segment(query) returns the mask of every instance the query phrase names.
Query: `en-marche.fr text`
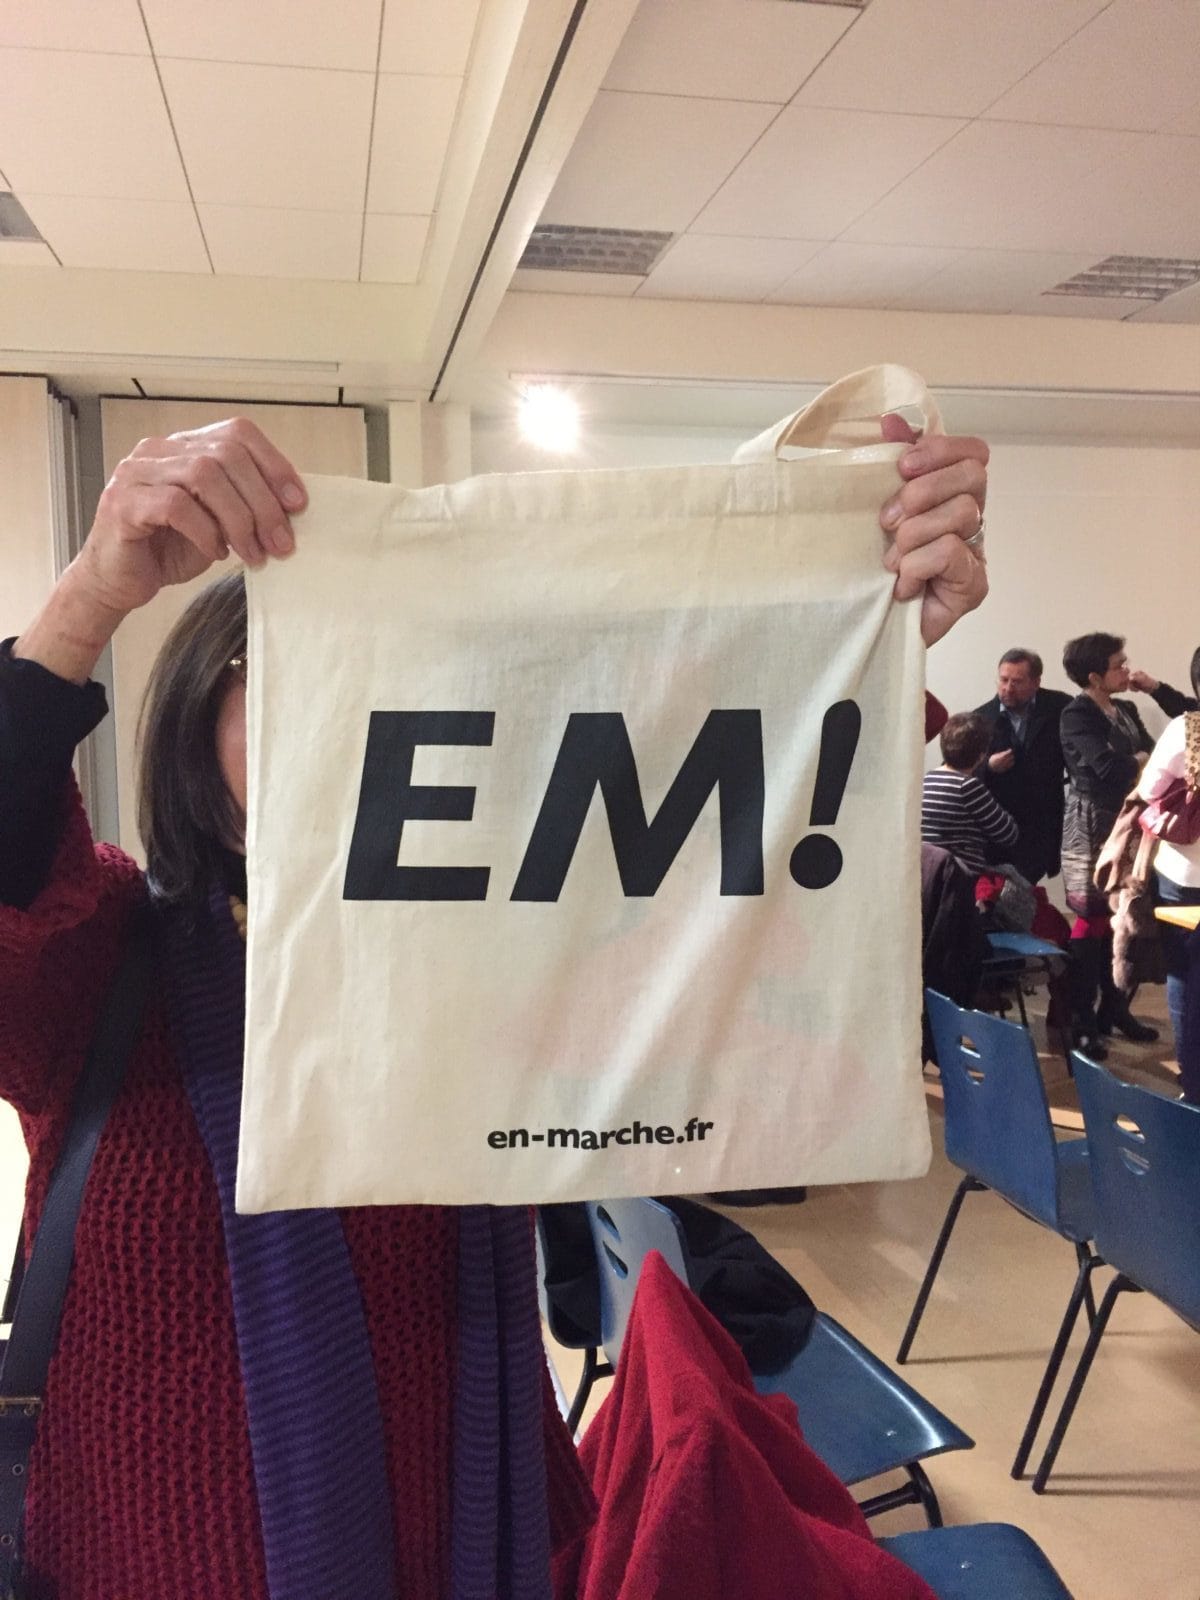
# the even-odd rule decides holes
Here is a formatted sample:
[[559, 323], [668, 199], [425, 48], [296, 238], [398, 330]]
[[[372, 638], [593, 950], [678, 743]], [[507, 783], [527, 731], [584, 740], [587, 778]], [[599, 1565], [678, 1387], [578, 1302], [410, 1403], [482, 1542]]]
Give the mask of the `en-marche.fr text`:
[[630, 1125], [602, 1130], [574, 1127], [553, 1127], [537, 1133], [525, 1128], [492, 1130], [487, 1136], [487, 1144], [494, 1150], [526, 1149], [537, 1143], [548, 1148], [593, 1151], [606, 1149], [612, 1146], [653, 1145], [671, 1145], [703, 1141], [716, 1124], [691, 1116], [681, 1130], [666, 1124], [651, 1125], [636, 1120]]

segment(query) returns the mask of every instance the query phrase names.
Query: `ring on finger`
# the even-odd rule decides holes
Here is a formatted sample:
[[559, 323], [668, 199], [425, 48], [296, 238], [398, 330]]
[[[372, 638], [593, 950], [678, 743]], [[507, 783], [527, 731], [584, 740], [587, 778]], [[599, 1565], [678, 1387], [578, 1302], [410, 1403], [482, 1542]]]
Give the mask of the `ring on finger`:
[[977, 550], [983, 546], [986, 525], [984, 517], [981, 513], [978, 527], [975, 533], [963, 541], [966, 547], [973, 550]]

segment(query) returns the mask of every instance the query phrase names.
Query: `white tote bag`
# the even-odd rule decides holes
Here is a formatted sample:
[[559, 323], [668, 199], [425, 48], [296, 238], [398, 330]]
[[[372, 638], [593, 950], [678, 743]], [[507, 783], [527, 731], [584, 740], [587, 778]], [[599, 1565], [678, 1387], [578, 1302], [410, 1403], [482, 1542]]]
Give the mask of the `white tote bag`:
[[[914, 1176], [926, 1168], [930, 1147], [920, 1073], [918, 819], [923, 709], [919, 604], [894, 604], [878, 510], [898, 485], [899, 446], [878, 443], [880, 412], [914, 405], [934, 431], [938, 412], [915, 374], [887, 366], [849, 377], [721, 467], [497, 475], [419, 491], [315, 478], [295, 558], [250, 575], [247, 1046], [238, 1186], [240, 1210], [394, 1203], [519, 1203]], [[789, 444], [822, 451], [785, 460]]]

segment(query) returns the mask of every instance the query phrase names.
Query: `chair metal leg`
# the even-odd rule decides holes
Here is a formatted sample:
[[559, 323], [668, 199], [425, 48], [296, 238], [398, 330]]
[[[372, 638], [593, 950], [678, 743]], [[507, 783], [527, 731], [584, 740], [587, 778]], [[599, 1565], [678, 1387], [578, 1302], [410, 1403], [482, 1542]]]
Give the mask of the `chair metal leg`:
[[[1090, 1271], [1086, 1279], [1084, 1294], [1084, 1302], [1089, 1328], [1094, 1327], [1097, 1313]], [[1100, 1261], [1100, 1257], [1093, 1257], [1088, 1245], [1077, 1242], [1075, 1247], [1078, 1264], [1082, 1270], [1085, 1260], [1090, 1258], [1098, 1265]]]
[[592, 1389], [597, 1379], [613, 1375], [613, 1369], [607, 1361], [599, 1361], [597, 1347], [587, 1347], [584, 1352], [583, 1370], [565, 1422], [569, 1432], [574, 1437]]
[[912, 1504], [920, 1504], [924, 1509], [929, 1527], [943, 1527], [942, 1515], [936, 1493], [922, 1466], [913, 1461], [904, 1467], [909, 1480], [906, 1484], [886, 1490], [859, 1503], [859, 1508], [865, 1517], [870, 1518]]
[[1052, 1434], [1033, 1481], [1034, 1492], [1040, 1494], [1044, 1491], [1117, 1297], [1124, 1290], [1139, 1292], [1139, 1286], [1119, 1272], [1108, 1287], [1078, 1364]]
[[973, 1191], [985, 1191], [987, 1186], [967, 1174], [960, 1182], [952, 1198], [920, 1288], [897, 1355], [897, 1364], [903, 1364], [907, 1359], [950, 1237], [966, 1194]]
[[[1018, 1480], [1022, 1477], [1061, 1367], [1081, 1306], [1091, 1293], [1091, 1272], [1103, 1262], [1083, 1245], [1077, 1245], [1078, 1270], [1075, 1282], [1011, 1469], [1011, 1475]], [[1094, 1327], [1094, 1317], [1089, 1321]]]
[[1029, 1021], [1024, 996], [1022, 981], [1018, 976], [1015, 985], [1015, 990], [1022, 1026], [1029, 1032]]

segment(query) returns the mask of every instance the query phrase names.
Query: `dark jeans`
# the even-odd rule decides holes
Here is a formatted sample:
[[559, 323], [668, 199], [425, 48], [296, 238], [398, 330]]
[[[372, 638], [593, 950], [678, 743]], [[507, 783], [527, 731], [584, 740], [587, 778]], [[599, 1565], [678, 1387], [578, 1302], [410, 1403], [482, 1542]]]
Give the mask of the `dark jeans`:
[[[1182, 1047], [1185, 988], [1188, 966], [1188, 941], [1192, 936], [1188, 931], [1166, 923], [1160, 923], [1160, 936], [1167, 967], [1167, 1002], [1174, 1038], [1177, 1060], [1181, 1057]], [[1200, 889], [1185, 887], [1156, 872], [1157, 904], [1200, 905]]]

